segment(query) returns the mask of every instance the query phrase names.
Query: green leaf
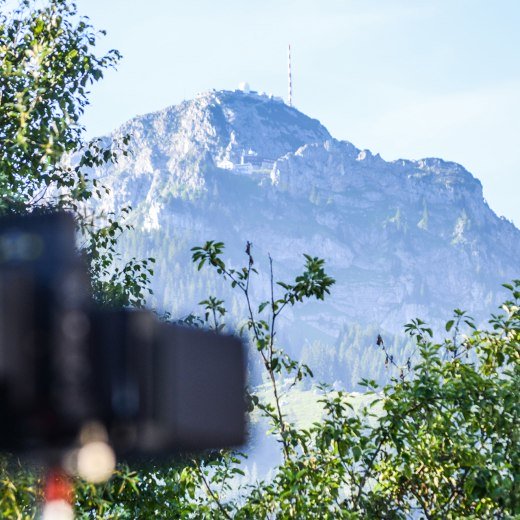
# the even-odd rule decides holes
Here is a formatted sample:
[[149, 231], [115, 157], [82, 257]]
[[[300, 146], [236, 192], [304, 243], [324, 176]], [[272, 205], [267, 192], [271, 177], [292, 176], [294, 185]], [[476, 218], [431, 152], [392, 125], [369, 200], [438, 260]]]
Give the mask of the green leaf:
[[358, 446], [353, 446], [352, 449], [352, 453], [355, 461], [358, 462], [361, 457], [362, 451], [360, 447]]
[[260, 304], [258, 309], [258, 313], [260, 313], [264, 310], [266, 306], [268, 306], [270, 302], [266, 301]]

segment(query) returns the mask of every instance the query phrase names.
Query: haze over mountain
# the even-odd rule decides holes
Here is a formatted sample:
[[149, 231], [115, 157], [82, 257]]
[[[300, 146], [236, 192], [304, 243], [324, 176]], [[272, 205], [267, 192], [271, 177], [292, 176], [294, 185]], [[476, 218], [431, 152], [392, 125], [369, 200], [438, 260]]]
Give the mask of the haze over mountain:
[[[191, 247], [211, 239], [225, 241], [228, 258], [238, 266], [247, 239], [253, 243], [255, 260], [262, 267], [267, 267], [267, 252], [274, 258], [276, 280], [296, 275], [303, 263], [302, 252], [326, 259], [328, 272], [338, 281], [326, 303], [310, 303], [289, 317], [293, 341], [335, 343], [348, 325], [361, 324], [398, 334], [407, 320], [418, 316], [438, 326], [450, 317], [453, 307], [466, 309], [478, 319], [484, 319], [503, 299], [501, 284], [519, 276], [520, 232], [508, 220], [498, 217], [483, 199], [481, 183], [459, 164], [436, 159], [386, 161], [367, 150], [358, 150], [351, 142], [334, 139], [323, 125], [274, 97], [240, 91], [211, 91], [173, 107], [131, 119], [108, 138], [131, 133], [131, 154], [116, 165], [97, 173], [112, 190], [102, 205], [113, 212], [130, 203], [137, 231], [124, 242], [125, 254], [154, 256], [157, 260], [157, 274], [154, 287], [157, 306], [177, 316], [196, 309], [196, 304], [211, 292], [228, 297], [230, 310], [239, 315], [243, 305], [207, 273], [197, 274], [189, 262]], [[267, 291], [268, 276], [260, 277], [259, 295]]]

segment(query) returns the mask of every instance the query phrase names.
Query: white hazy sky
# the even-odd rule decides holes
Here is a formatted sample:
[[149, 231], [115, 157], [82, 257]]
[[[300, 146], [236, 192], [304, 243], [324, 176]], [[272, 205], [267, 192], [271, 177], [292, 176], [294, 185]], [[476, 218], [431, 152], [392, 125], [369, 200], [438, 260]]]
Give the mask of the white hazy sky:
[[77, 0], [81, 12], [89, 16], [96, 27], [108, 30], [100, 48], [117, 47], [125, 56], [117, 72], [110, 72], [102, 82], [93, 88], [91, 103], [84, 120], [90, 135], [106, 134], [131, 117], [175, 104], [207, 89], [234, 89], [240, 81], [247, 80], [253, 88], [286, 97], [287, 43], [292, 43], [294, 103], [304, 113], [320, 120], [334, 136], [381, 154], [386, 160], [435, 156], [461, 163], [483, 182], [485, 197], [495, 211], [520, 225], [520, 0], [178, 0]]

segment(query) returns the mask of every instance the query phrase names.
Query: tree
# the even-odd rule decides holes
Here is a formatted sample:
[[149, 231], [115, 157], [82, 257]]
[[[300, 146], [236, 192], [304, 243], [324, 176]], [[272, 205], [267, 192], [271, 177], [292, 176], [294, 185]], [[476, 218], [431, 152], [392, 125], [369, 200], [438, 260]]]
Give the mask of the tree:
[[[446, 324], [446, 331], [453, 336], [434, 342], [432, 330], [421, 319], [414, 320], [405, 327], [418, 352], [418, 360], [414, 365], [408, 360], [396, 375], [386, 387], [378, 388], [374, 381], [362, 381], [372, 398], [369, 404], [355, 413], [348, 395], [323, 386], [324, 419], [310, 428], [300, 429], [287, 421], [280, 392], [281, 375], [297, 379], [313, 376], [309, 368], [287, 358], [275, 341], [275, 322], [283, 308], [313, 296], [322, 299], [334, 281], [323, 272], [323, 261], [306, 256], [306, 269], [292, 284], [277, 282], [285, 292], [277, 299], [272, 282], [271, 299], [256, 306], [250, 299], [251, 275], [255, 273], [250, 244], [246, 249], [248, 262], [242, 269], [229, 269], [222, 259], [223, 243], [208, 242], [204, 247], [194, 248], [193, 259], [200, 269], [206, 262], [244, 294], [249, 311], [245, 324], [272, 384], [273, 398], [271, 402], [263, 402], [253, 394], [250, 401], [271, 423], [273, 434], [279, 437], [283, 460], [271, 480], [234, 491], [232, 500], [225, 493], [240, 468], [241, 460], [226, 458], [184, 469], [184, 479], [199, 487], [200, 492], [185, 495], [185, 501], [193, 503], [207, 516], [234, 518], [454, 518], [512, 518], [520, 514], [520, 331], [520, 279], [505, 285], [512, 297], [501, 306], [502, 313], [491, 317], [489, 330], [478, 330], [470, 317], [459, 309]], [[224, 325], [217, 319], [226, 315], [222, 301], [211, 298], [202, 302], [206, 310], [205, 318], [218, 330]], [[376, 341], [384, 348], [384, 341], [380, 337]]]
[[[94, 52], [98, 35], [86, 17], [79, 17], [75, 4], [66, 0], [49, 0], [42, 5], [34, 0], [23, 0], [12, 14], [0, 13], [0, 189], [1, 193], [0, 212], [14, 211], [19, 212], [45, 207], [64, 209], [74, 213], [79, 229], [85, 238], [84, 252], [89, 261], [94, 293], [102, 303], [142, 306], [149, 278], [153, 273], [151, 268], [152, 258], [141, 261], [134, 259], [122, 265], [115, 247], [119, 236], [128, 226], [121, 221], [130, 208], [123, 208], [120, 215], [92, 215], [86, 212], [86, 204], [109, 193], [96, 179], [89, 178], [89, 168], [116, 161], [121, 154], [126, 155], [129, 136], [105, 146], [99, 138], [86, 142], [81, 117], [88, 103], [89, 87], [102, 78], [105, 70], [116, 66], [121, 56], [115, 49], [100, 57]], [[0, 0], [0, 7], [5, 6], [5, 0]]]
[[[88, 87], [101, 78], [105, 69], [116, 65], [120, 57], [118, 51], [110, 51], [107, 55], [99, 57], [93, 52], [97, 35], [86, 18], [80, 18], [76, 23], [77, 11], [75, 5], [65, 0], [50, 0], [45, 7], [36, 7], [37, 3], [32, 0], [23, 0], [9, 17], [4, 11], [0, 16], [0, 89], [1, 94], [0, 127], [1, 136], [0, 165], [3, 208], [20, 205], [26, 209], [41, 202], [51, 188], [54, 203], [69, 207], [92, 196], [91, 188], [83, 171], [84, 167], [112, 160], [111, 150], [102, 150], [99, 142], [85, 143], [80, 118], [88, 101]], [[64, 156], [88, 148], [74, 168], [63, 161]], [[69, 188], [65, 193], [60, 188]]]

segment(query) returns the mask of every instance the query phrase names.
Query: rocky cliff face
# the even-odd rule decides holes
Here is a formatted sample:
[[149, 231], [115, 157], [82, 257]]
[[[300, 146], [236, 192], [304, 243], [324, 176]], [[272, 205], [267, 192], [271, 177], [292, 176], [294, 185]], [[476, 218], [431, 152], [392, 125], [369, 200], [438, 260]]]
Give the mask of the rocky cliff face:
[[298, 321], [302, 336], [334, 338], [343, 322], [375, 323], [388, 330], [398, 331], [408, 319], [420, 316], [436, 323], [449, 318], [452, 308], [465, 308], [479, 318], [494, 310], [503, 297], [500, 284], [520, 275], [520, 232], [509, 221], [497, 217], [483, 199], [481, 183], [460, 165], [436, 159], [384, 161], [380, 156], [333, 138], [318, 121], [310, 118], [279, 100], [262, 95], [223, 91], [211, 92], [156, 113], [134, 118], [113, 134], [132, 134], [132, 154], [110, 169], [96, 172], [112, 189], [112, 195], [103, 202], [105, 209], [116, 210], [125, 204], [132, 204], [138, 233], [125, 244], [132, 254], [153, 254], [159, 263], [155, 289], [158, 306], [177, 313], [194, 308], [213, 282], [201, 283], [189, 264], [189, 248], [211, 238], [226, 242], [230, 258], [238, 263], [246, 239], [253, 242], [258, 259], [270, 251], [280, 277], [298, 272], [302, 252], [324, 257], [337, 284], [327, 304], [309, 304], [290, 319]]

